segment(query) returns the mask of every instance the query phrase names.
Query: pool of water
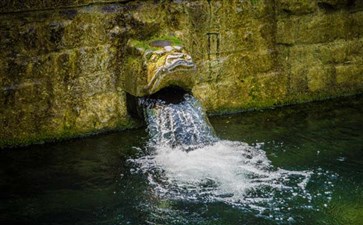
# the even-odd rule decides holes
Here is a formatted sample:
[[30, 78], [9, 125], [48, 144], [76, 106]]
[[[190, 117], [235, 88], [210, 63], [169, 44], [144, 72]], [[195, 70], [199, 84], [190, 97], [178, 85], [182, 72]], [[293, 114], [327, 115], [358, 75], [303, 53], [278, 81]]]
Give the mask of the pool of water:
[[[164, 152], [151, 160], [147, 157], [154, 154], [147, 146], [149, 140], [148, 133], [143, 129], [115, 133], [59, 143], [55, 143], [0, 151], [0, 224], [85, 224], [89, 225], [118, 224], [259, 224], [363, 224], [363, 96], [330, 101], [233, 115], [211, 117], [210, 121], [220, 139], [216, 144], [188, 152]], [[241, 186], [260, 181], [239, 174], [248, 169], [247, 164], [256, 157], [268, 162], [270, 183], [248, 189]], [[186, 185], [192, 177], [204, 181], [196, 187]], [[142, 169], [155, 162], [163, 166], [154, 170]], [[257, 157], [244, 154], [250, 149], [258, 153]], [[223, 184], [213, 184], [217, 180]], [[217, 185], [222, 188], [214, 190]]]

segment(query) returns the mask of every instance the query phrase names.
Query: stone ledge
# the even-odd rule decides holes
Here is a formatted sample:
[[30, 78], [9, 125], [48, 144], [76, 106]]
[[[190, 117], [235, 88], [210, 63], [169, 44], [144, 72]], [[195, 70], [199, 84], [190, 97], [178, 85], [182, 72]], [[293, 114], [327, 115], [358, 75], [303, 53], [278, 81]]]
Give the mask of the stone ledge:
[[119, 3], [123, 3], [132, 1], [134, 0], [25, 0], [21, 1], [7, 0], [2, 0], [0, 3], [0, 14], [9, 13], [14, 13], [31, 11], [35, 11], [50, 10], [68, 8], [74, 8], [79, 7], [96, 4]]

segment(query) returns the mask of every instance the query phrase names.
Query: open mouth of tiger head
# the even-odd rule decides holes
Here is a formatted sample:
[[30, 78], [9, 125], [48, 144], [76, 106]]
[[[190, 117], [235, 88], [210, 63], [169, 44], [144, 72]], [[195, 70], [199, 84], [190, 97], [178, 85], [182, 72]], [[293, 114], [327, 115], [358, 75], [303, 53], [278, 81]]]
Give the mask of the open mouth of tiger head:
[[[163, 87], [159, 87], [164, 79], [168, 83], [173, 83], [172, 77], [177, 77], [176, 80], [183, 80], [183, 78], [188, 79], [188, 76], [192, 76], [185, 72], [195, 69], [195, 65], [190, 55], [186, 53], [182, 52], [166, 52], [165, 55], [159, 56], [159, 59], [155, 61], [158, 66], [150, 65], [147, 88], [149, 91], [149, 93], [152, 93]], [[175, 82], [174, 85], [178, 85]]]

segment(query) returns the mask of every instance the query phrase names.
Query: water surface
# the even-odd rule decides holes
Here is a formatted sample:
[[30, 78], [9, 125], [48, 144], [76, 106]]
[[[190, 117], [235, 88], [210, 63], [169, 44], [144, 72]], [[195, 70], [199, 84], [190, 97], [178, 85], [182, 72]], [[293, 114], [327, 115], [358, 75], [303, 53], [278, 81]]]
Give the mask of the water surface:
[[[220, 142], [188, 152], [182, 151], [176, 152], [165, 150], [164, 154], [158, 154], [162, 171], [141, 170], [138, 160], [153, 155], [152, 149], [148, 148], [149, 140], [147, 132], [142, 129], [98, 136], [66, 142], [49, 144], [2, 151], [0, 159], [0, 224], [260, 224], [363, 224], [363, 139], [362, 123], [363, 99], [361, 96], [319, 103], [315, 103], [278, 109], [209, 118]], [[257, 152], [273, 173], [288, 171], [290, 180], [279, 180], [294, 190], [276, 188], [266, 185], [253, 191], [238, 186], [254, 178], [241, 176], [233, 172], [237, 168], [246, 170], [241, 162], [243, 152], [251, 148]], [[182, 185], [190, 184], [190, 178], [196, 178], [200, 185], [187, 187]], [[172, 184], [180, 185], [176, 188], [166, 184], [171, 178], [176, 179]], [[272, 196], [273, 201], [257, 201], [262, 197]], [[221, 184], [212, 184], [217, 180], [222, 182], [224, 188], [212, 189]], [[310, 176], [308, 181], [305, 185], [303, 178]], [[216, 177], [203, 177], [206, 173]], [[181, 179], [174, 175], [184, 175]], [[215, 164], [206, 163], [214, 160]], [[238, 195], [235, 190], [242, 190]], [[230, 176], [225, 172], [232, 172]]]

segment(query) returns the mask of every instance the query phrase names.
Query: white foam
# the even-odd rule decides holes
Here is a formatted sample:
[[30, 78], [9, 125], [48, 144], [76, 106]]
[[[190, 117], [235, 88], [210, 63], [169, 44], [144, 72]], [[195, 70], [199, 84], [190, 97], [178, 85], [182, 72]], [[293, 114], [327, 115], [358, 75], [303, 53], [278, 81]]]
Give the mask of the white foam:
[[[177, 105], [164, 103], [159, 101], [150, 103], [145, 110], [148, 117], [148, 129], [151, 136], [147, 149], [148, 155], [130, 161], [135, 163], [138, 169], [134, 171], [145, 174], [156, 195], [160, 197], [169, 199], [207, 202], [218, 201], [256, 211], [258, 215], [279, 220], [291, 221], [293, 219], [288, 212], [292, 209], [300, 208], [307, 209], [312, 208], [313, 197], [320, 198], [321, 194], [307, 192], [307, 186], [313, 173], [312, 171], [292, 171], [273, 167], [262, 148], [263, 144], [258, 144], [254, 147], [242, 142], [220, 140], [216, 137], [205, 116], [199, 103], [191, 96], [186, 96], [185, 101]], [[316, 176], [325, 175], [320, 169]], [[328, 193], [327, 198], [331, 197], [331, 193]], [[324, 187], [318, 187], [323, 191]]]
[[[261, 208], [258, 203], [265, 202], [271, 200], [270, 192], [257, 193], [259, 189], [272, 190], [290, 190], [295, 189], [301, 196], [312, 172], [302, 171], [290, 171], [279, 169], [274, 169], [265, 155], [264, 151], [250, 146], [245, 143], [228, 141], [219, 141], [211, 145], [202, 147], [189, 152], [176, 148], [172, 148], [168, 146], [157, 146], [153, 155], [144, 157], [134, 160], [139, 166], [142, 172], [148, 174], [150, 183], [155, 187], [155, 191], [158, 195], [170, 198], [177, 199], [199, 200], [206, 201], [221, 201], [233, 204], [252, 204], [251, 207]], [[291, 183], [292, 179], [296, 180]]]

